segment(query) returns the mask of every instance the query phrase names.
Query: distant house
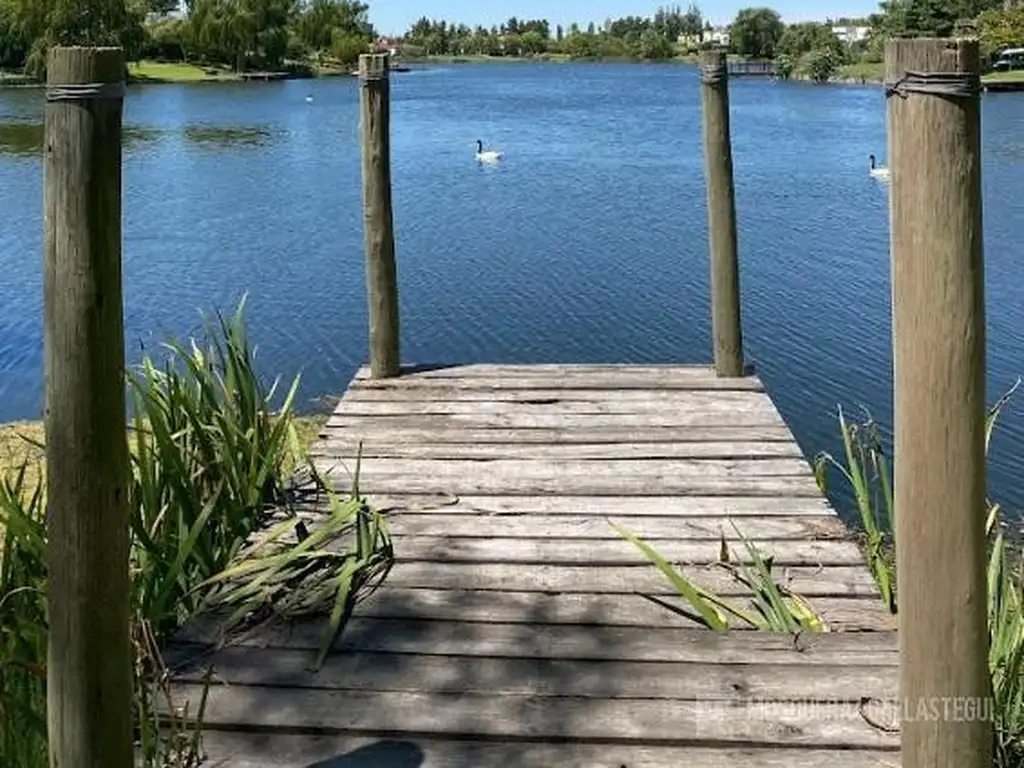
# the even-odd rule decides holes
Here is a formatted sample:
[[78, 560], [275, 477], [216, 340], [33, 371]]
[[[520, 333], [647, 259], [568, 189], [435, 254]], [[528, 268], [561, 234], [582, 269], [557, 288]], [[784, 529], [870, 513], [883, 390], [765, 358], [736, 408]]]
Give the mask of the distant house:
[[832, 31], [842, 42], [849, 44], [853, 44], [861, 42], [868, 38], [870, 31], [870, 27], [864, 26], [833, 26]]
[[722, 26], [703, 30], [701, 37], [701, 42], [706, 44], [709, 43], [717, 46], [728, 47], [730, 44], [730, 35], [728, 27]]
[[400, 51], [401, 41], [394, 38], [385, 38], [381, 37], [374, 44], [374, 51], [378, 53], [388, 53], [392, 56], [396, 56]]

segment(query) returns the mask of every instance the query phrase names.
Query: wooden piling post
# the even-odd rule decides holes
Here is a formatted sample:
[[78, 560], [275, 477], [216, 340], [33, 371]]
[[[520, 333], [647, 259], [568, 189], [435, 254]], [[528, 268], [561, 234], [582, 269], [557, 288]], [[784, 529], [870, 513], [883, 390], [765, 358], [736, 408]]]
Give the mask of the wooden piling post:
[[703, 131], [709, 224], [711, 304], [715, 368], [719, 377], [738, 377], [744, 375], [741, 322], [739, 272], [734, 188], [730, 132], [727, 58], [723, 50], [701, 52]]
[[359, 73], [361, 89], [362, 167], [367, 290], [368, 294], [371, 375], [375, 378], [394, 377], [400, 373], [398, 292], [393, 225], [390, 166], [389, 54], [360, 54]]
[[129, 524], [121, 260], [121, 132], [124, 66], [121, 48], [51, 48], [48, 54], [44, 137], [44, 291], [46, 479], [49, 544], [49, 640], [47, 687], [50, 766], [93, 768], [130, 768], [133, 764], [132, 731], [132, 676], [129, 619]]
[[985, 326], [981, 181], [979, 51], [975, 40], [903, 39], [886, 44], [890, 192], [895, 424], [894, 472], [902, 717], [902, 765], [906, 768], [989, 768], [992, 764], [992, 717], [986, 617]]

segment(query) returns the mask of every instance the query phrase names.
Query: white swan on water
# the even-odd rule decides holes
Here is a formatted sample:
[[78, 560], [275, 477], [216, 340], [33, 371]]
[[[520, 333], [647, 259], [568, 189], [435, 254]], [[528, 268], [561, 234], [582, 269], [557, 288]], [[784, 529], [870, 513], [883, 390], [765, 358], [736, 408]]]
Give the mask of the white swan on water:
[[476, 158], [479, 162], [494, 163], [499, 161], [503, 156], [503, 152], [492, 150], [484, 150], [482, 141], [478, 139], [477, 144]]
[[876, 158], [874, 154], [869, 155], [870, 167], [869, 172], [872, 177], [882, 180], [890, 180], [890, 169], [886, 167], [876, 165]]

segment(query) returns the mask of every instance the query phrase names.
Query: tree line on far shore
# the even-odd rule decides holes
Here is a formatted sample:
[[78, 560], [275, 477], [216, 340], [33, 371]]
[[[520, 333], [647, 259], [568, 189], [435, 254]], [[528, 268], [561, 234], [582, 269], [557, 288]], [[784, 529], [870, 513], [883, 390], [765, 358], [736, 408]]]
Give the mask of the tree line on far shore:
[[[775, 60], [777, 73], [785, 77], [798, 72], [815, 80], [829, 80], [842, 65], [882, 62], [885, 40], [909, 35], [947, 37], [970, 28], [980, 36], [987, 57], [1006, 47], [1024, 44], [1024, 9], [1012, 9], [1006, 0], [883, 0], [877, 13], [861, 19], [844, 18], [786, 24], [778, 12], [767, 6], [744, 7], [724, 29], [714, 29], [697, 6], [661, 8], [652, 16], [609, 19], [602, 24], [551, 26], [546, 19], [512, 19], [489, 28], [424, 17], [418, 20], [402, 39], [403, 54], [463, 56], [472, 55], [511, 56], [565, 55], [575, 58], [667, 59], [724, 44], [730, 52], [744, 57]], [[834, 31], [842, 27], [862, 28], [867, 34], [844, 39]]]
[[178, 0], [0, 0], [0, 68], [24, 70], [28, 74], [41, 74], [45, 68], [45, 50], [55, 44], [121, 45], [129, 61], [152, 59], [228, 66], [236, 70], [307, 68], [314, 62], [329, 59], [349, 65], [371, 46], [377, 35], [367, 16], [369, 6], [357, 0], [184, 0], [180, 7]]
[[[1024, 9], [1007, 0], [882, 0], [878, 12], [865, 19], [843, 19], [787, 24], [768, 6], [741, 9], [724, 30], [715, 30], [696, 5], [658, 8], [650, 17], [630, 16], [593, 23], [552, 26], [547, 19], [511, 19], [488, 28], [423, 16], [399, 40], [386, 43], [397, 46], [403, 56], [566, 56], [578, 59], [596, 58], [669, 59], [727, 41], [730, 52], [746, 57], [775, 59], [777, 70], [783, 77], [798, 72], [816, 80], [827, 80], [844, 64], [881, 62], [884, 42], [892, 37], [922, 35], [947, 37], [968, 29], [979, 35], [986, 55], [1024, 43]], [[359, 0], [184, 0], [181, 8], [177, 0], [0, 0], [0, 67], [40, 75], [45, 67], [45, 49], [53, 44], [115, 44], [124, 46], [128, 60], [153, 59], [225, 66], [236, 70], [306, 68], [325, 63], [350, 68], [361, 54], [382, 43], [368, 16], [369, 6]], [[855, 39], [841, 39], [835, 27], [861, 27], [869, 32]]]

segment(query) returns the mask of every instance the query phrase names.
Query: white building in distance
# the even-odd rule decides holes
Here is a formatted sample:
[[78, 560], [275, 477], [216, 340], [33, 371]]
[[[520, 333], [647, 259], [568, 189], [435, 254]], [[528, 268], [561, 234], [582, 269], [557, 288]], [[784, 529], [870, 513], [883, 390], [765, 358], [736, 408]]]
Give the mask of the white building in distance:
[[864, 41], [868, 38], [870, 31], [870, 27], [864, 26], [833, 26], [832, 31], [841, 41], [848, 44], [852, 44]]

